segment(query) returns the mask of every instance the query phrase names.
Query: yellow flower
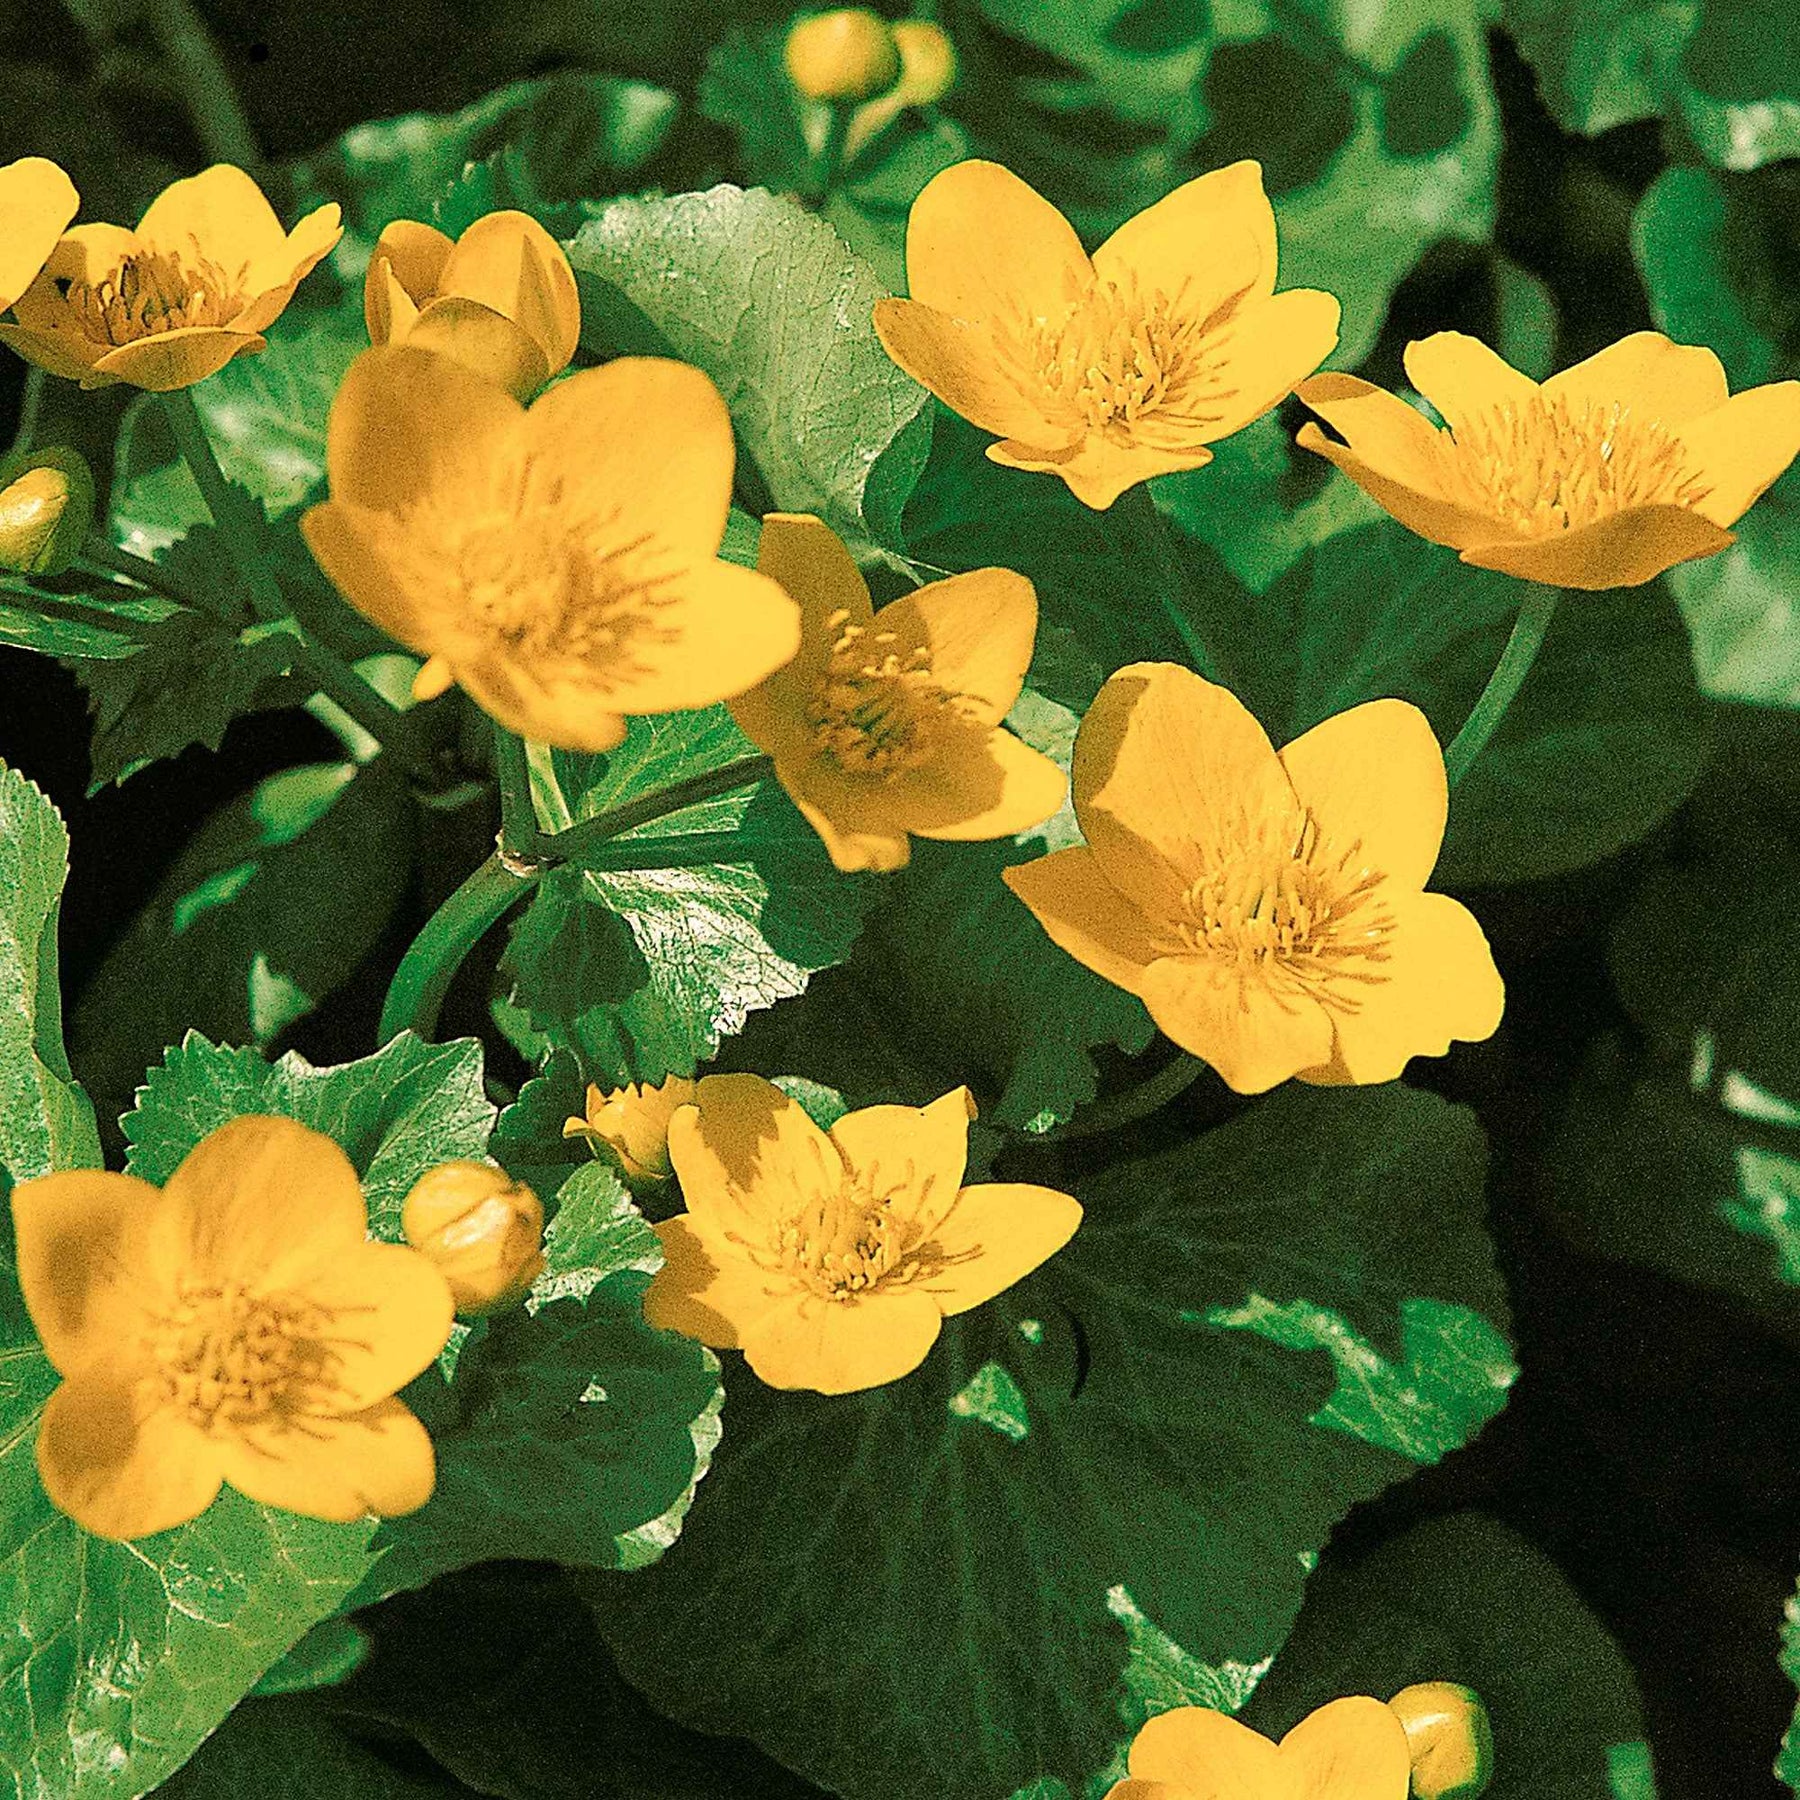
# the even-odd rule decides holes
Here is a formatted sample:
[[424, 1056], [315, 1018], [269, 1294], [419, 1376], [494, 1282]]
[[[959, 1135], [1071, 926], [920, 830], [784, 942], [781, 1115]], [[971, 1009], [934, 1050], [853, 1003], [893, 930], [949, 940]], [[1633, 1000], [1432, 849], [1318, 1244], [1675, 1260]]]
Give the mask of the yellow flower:
[[668, 1147], [669, 1124], [676, 1110], [693, 1102], [697, 1084], [693, 1079], [671, 1075], [655, 1088], [634, 1083], [605, 1093], [594, 1084], [587, 1087], [584, 1116], [565, 1121], [564, 1138], [583, 1137], [597, 1155], [606, 1150], [614, 1157], [629, 1181], [658, 1183], [667, 1179], [672, 1169]]
[[566, 378], [527, 409], [503, 390], [450, 359], [403, 344], [368, 350], [348, 370], [331, 408], [326, 451], [332, 498], [307, 512], [302, 529], [317, 561], [354, 606], [403, 643], [431, 658], [415, 687], [424, 698], [457, 681], [499, 722], [522, 735], [572, 750], [606, 751], [624, 739], [627, 716], [703, 707], [745, 691], [792, 657], [799, 644], [799, 608], [768, 578], [719, 560], [733, 479], [734, 445], [726, 406], [704, 373], [671, 360], [627, 358]]
[[900, 64], [899, 79], [890, 90], [858, 107], [852, 117], [843, 145], [843, 162], [848, 165], [907, 108], [930, 106], [945, 96], [954, 85], [959, 71], [954, 45], [944, 29], [931, 19], [906, 19], [893, 22], [892, 33]]
[[857, 102], [885, 92], [897, 82], [903, 68], [894, 30], [885, 19], [867, 7], [851, 7], [796, 18], [789, 31], [784, 49], [784, 65], [797, 90], [808, 99], [827, 102]]
[[430, 1169], [411, 1189], [402, 1207], [402, 1230], [408, 1242], [435, 1265], [449, 1285], [457, 1313], [477, 1318], [508, 1307], [523, 1297], [546, 1265], [542, 1247], [544, 1206], [529, 1185], [514, 1182], [497, 1165], [462, 1159]]
[[1138, 1733], [1128, 1754], [1129, 1776], [1109, 1790], [1105, 1800], [1408, 1800], [1410, 1768], [1404, 1731], [1390, 1709], [1372, 1698], [1351, 1697], [1333, 1701], [1313, 1712], [1276, 1743], [1225, 1714], [1201, 1707], [1178, 1707], [1152, 1717]]
[[878, 1106], [847, 1114], [826, 1133], [773, 1084], [748, 1074], [704, 1077], [695, 1104], [675, 1114], [669, 1145], [688, 1211], [656, 1227], [666, 1259], [645, 1296], [646, 1319], [718, 1349], [741, 1349], [758, 1377], [774, 1387], [844, 1393], [892, 1382], [922, 1363], [946, 1317], [980, 1306], [1014, 1284], [1066, 1244], [1081, 1220], [1080, 1205], [1053, 1189], [1017, 1184], [962, 1185], [973, 1100], [963, 1087], [926, 1107]]
[[46, 1404], [37, 1444], [37, 1465], [51, 1501], [88, 1531], [116, 1540], [147, 1536], [196, 1518], [227, 1482], [254, 1501], [333, 1521], [410, 1513], [428, 1500], [435, 1480], [432, 1444], [421, 1424], [393, 1394], [429, 1366], [449, 1337], [453, 1305], [443, 1277], [412, 1249], [367, 1241], [365, 1203], [354, 1167], [334, 1141], [286, 1118], [241, 1117], [209, 1133], [160, 1189], [132, 1176], [83, 1169], [22, 1182], [12, 1193], [21, 1290], [46, 1354], [63, 1379]]
[[385, 227], [375, 247], [365, 278], [365, 317], [372, 344], [407, 343], [441, 352], [490, 377], [524, 401], [570, 363], [580, 336], [580, 303], [574, 276], [562, 247], [529, 214], [500, 210], [476, 220], [456, 242], [430, 225], [400, 219]]
[[995, 163], [969, 160], [936, 175], [914, 202], [906, 237], [910, 300], [882, 300], [875, 309], [875, 327], [891, 357], [955, 411], [1001, 438], [986, 454], [1006, 466], [1055, 471], [1088, 506], [1104, 509], [1131, 485], [1163, 473], [1200, 467], [1212, 458], [1208, 447], [1272, 409], [1336, 344], [1339, 305], [1328, 293], [1298, 288], [1276, 295], [1276, 227], [1257, 163], [1246, 160], [1186, 183], [1121, 227], [1089, 258], [1066, 219], [1023, 181]]
[[1712, 351], [1639, 331], [1541, 384], [1516, 371], [1479, 340], [1449, 331], [1409, 344], [1404, 358], [1408, 378], [1446, 422], [1441, 431], [1399, 397], [1352, 376], [1325, 373], [1299, 385], [1299, 397], [1347, 441], [1335, 442], [1309, 421], [1298, 442], [1329, 458], [1409, 530], [1459, 551], [1463, 562], [1558, 587], [1590, 590], [1642, 584], [1677, 563], [1711, 555], [1733, 542], [1732, 525], [1800, 452], [1800, 382], [1784, 381], [1729, 396], [1724, 370]]
[[984, 569], [928, 585], [873, 612], [868, 588], [849, 553], [828, 526], [810, 515], [772, 515], [764, 521], [758, 564], [800, 604], [803, 648], [794, 660], [730, 706], [742, 731], [773, 758], [778, 778], [842, 870], [897, 870], [909, 860], [909, 835], [964, 841], [1009, 836], [1041, 822], [1061, 806], [1067, 786], [1061, 769], [999, 726], [1021, 691], [1033, 648], [1038, 610], [1030, 581], [1005, 569]]
[[1259, 724], [1230, 692], [1175, 664], [1145, 663], [1125, 668], [1108, 681], [1081, 724], [1073, 757], [1074, 804], [1087, 843], [1002, 872], [1056, 944], [1109, 981], [1140, 996], [1160, 1028], [1240, 1092], [1261, 1092], [1292, 1076], [1317, 1083], [1373, 1083], [1395, 1078], [1414, 1054], [1444, 1054], [1451, 1040], [1489, 1037], [1500, 1020], [1504, 989], [1477, 921], [1456, 900], [1423, 891], [1439, 852], [1448, 808], [1443, 756], [1423, 714], [1400, 700], [1376, 700], [1332, 717], [1276, 753]]
[[1486, 1709], [1478, 1693], [1464, 1685], [1440, 1681], [1414, 1684], [1394, 1695], [1388, 1703], [1405, 1730], [1411, 1762], [1413, 1800], [1474, 1800], [1485, 1791], [1492, 1777], [1494, 1761], [1492, 1729]]
[[0, 325], [0, 337], [32, 363], [90, 389], [122, 382], [155, 392], [186, 388], [214, 373], [235, 356], [267, 347], [263, 333], [284, 310], [301, 279], [333, 248], [341, 235], [337, 205], [321, 206], [286, 234], [254, 179], [236, 167], [218, 164], [199, 175], [174, 182], [153, 202], [135, 232], [103, 223], [74, 227], [58, 241], [43, 271], [16, 303], [17, 325]]
[[0, 568], [39, 574], [60, 574], [80, 555], [94, 515], [94, 486], [91, 472], [79, 452], [60, 446], [20, 452], [0, 459]]
[[25, 157], [0, 168], [0, 314], [11, 308], [35, 281], [79, 207], [78, 194], [66, 173], [55, 163], [40, 157]]

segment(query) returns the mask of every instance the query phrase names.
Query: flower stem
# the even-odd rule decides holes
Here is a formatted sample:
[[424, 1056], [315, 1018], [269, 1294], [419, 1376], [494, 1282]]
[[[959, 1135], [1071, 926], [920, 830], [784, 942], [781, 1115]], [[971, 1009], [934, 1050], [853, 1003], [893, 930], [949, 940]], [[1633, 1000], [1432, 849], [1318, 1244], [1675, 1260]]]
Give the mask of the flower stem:
[[502, 807], [501, 851], [520, 861], [540, 860], [543, 844], [532, 795], [529, 759], [525, 744], [519, 736], [496, 722], [493, 729], [495, 765]]
[[148, 589], [192, 610], [205, 610], [197, 598], [189, 593], [158, 564], [112, 544], [96, 531], [88, 535], [75, 566], [85, 572], [110, 578], [122, 577], [139, 586]]
[[764, 755], [755, 755], [706, 771], [590, 817], [541, 841], [539, 851], [559, 861], [582, 864], [593, 848], [636, 827], [761, 780], [773, 771], [772, 759]]
[[260, 178], [263, 158], [254, 131], [238, 97], [227, 66], [201, 15], [190, 0], [147, 0], [142, 11], [209, 159], [234, 164]]
[[253, 610], [262, 619], [273, 622], [288, 617], [288, 609], [274, 577], [259, 553], [261, 522], [250, 497], [227, 480], [217, 460], [189, 389], [183, 388], [160, 396], [179, 451], [189, 468], [250, 597]]
[[1146, 483], [1141, 482], [1121, 498], [1114, 509], [1152, 569], [1158, 599], [1170, 623], [1185, 648], [1193, 668], [1207, 680], [1220, 681], [1216, 663], [1183, 603], [1188, 591], [1186, 576]]
[[424, 1037], [433, 1033], [445, 996], [464, 960], [490, 928], [533, 888], [543, 872], [542, 868], [521, 872], [497, 850], [443, 902], [414, 940], [396, 970], [384, 1003], [377, 1037], [383, 1045], [408, 1028]]
[[17, 427], [9, 449], [9, 455], [29, 451], [35, 442], [47, 379], [46, 371], [33, 365], [26, 374]]
[[1537, 658], [1561, 595], [1558, 588], [1529, 583], [1526, 598], [1497, 664], [1469, 716], [1444, 754], [1447, 782], [1453, 790], [1467, 774], [1501, 722]]
[[1059, 1141], [1092, 1136], [1129, 1125], [1149, 1116], [1187, 1090], [1208, 1065], [1184, 1051], [1145, 1081], [1108, 1101], [1097, 1104], [1067, 1124], [1040, 1135], [1039, 1141]]
[[809, 195], [817, 205], [823, 205], [835, 188], [842, 172], [844, 150], [854, 110], [847, 104], [835, 103], [830, 106], [830, 119], [825, 138], [813, 156], [808, 175]]

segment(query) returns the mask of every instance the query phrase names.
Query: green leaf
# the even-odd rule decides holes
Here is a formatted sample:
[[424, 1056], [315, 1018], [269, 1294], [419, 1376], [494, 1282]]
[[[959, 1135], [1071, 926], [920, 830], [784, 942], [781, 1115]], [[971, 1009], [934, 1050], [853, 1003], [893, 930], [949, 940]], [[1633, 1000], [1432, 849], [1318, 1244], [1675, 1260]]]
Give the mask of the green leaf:
[[598, 211], [567, 248], [584, 288], [584, 341], [591, 351], [613, 350], [608, 321], [622, 300], [675, 355], [704, 369], [718, 384], [777, 509], [818, 513], [842, 534], [867, 539], [863, 492], [875, 462], [925, 403], [926, 392], [890, 361], [873, 332], [872, 309], [885, 290], [830, 226], [791, 199], [722, 185], [703, 193], [616, 202]]
[[265, 1048], [347, 980], [375, 945], [407, 890], [413, 868], [414, 813], [406, 785], [379, 761], [360, 770], [348, 763], [310, 764], [273, 775], [205, 820], [83, 990], [71, 1019], [76, 1055], [98, 1093], [125, 1103], [148, 1061], [190, 1027], [216, 1039]]
[[1592, 136], [1629, 122], [1660, 115], [1676, 78], [1681, 55], [1700, 18], [1700, 0], [1504, 0], [1503, 20], [1537, 74], [1539, 90], [1550, 111], [1565, 129]]
[[[1150, 1655], [1240, 1699], [1291, 1626], [1309, 1562], [1348, 1507], [1462, 1443], [1499, 1408], [1512, 1375], [1499, 1285], [1481, 1229], [1483, 1146], [1468, 1113], [1393, 1084], [1363, 1091], [1282, 1089], [1222, 1128], [1162, 1157], [1118, 1166], [1079, 1185], [1087, 1219], [1069, 1247], [994, 1304], [953, 1320], [921, 1370], [888, 1387], [836, 1398], [764, 1388], [733, 1359], [727, 1440], [676, 1557], [599, 1593], [603, 1630], [629, 1677], [685, 1724], [750, 1736], [791, 1768], [850, 1800], [929, 1793], [944, 1800], [989, 1800], [1040, 1776], [1079, 1786], [1144, 1719]], [[1330, 1329], [1292, 1348], [1243, 1320], [1246, 1308], [1304, 1306]]]
[[[676, 846], [689, 833], [738, 832], [743, 840], [743, 859], [684, 867], [560, 869], [542, 882], [514, 929], [505, 964], [515, 1001], [555, 1045], [576, 1051], [589, 1078], [608, 1086], [689, 1074], [755, 1011], [803, 991], [812, 973], [847, 957], [876, 883], [836, 872], [815, 834], [772, 782], [681, 809], [622, 838], [608, 860], [624, 863], [634, 842]], [[603, 759], [555, 753], [551, 777], [538, 791], [549, 824], [559, 829], [754, 752], [722, 706], [704, 711], [632, 720], [626, 742]]]
[[58, 811], [26, 777], [0, 762], [0, 1169], [19, 1181], [61, 1169], [99, 1166], [101, 1155], [92, 1106], [73, 1077], [63, 1048], [57, 936], [61, 897], [68, 870], [68, 835]]
[[1687, 45], [1680, 96], [1682, 116], [1701, 153], [1718, 168], [1743, 171], [1800, 154], [1800, 41], [1787, 0], [1705, 0], [1697, 30]]
[[347, 1618], [336, 1616], [321, 1621], [264, 1675], [252, 1693], [259, 1697], [314, 1691], [344, 1682], [367, 1660], [373, 1645], [368, 1633]]
[[1449, 1680], [1475, 1689], [1488, 1708], [1495, 1736], [1495, 1774], [1485, 1800], [1618, 1800], [1610, 1771], [1623, 1755], [1648, 1756], [1636, 1683], [1620, 1649], [1543, 1553], [1500, 1523], [1477, 1513], [1459, 1513], [1420, 1525], [1357, 1560], [1328, 1555], [1311, 1580], [1296, 1630], [1242, 1714], [1245, 1723], [1277, 1738], [1314, 1709], [1348, 1693], [1387, 1698], [1415, 1682]]
[[[1784, 1623], [1781, 1637], [1780, 1664], [1783, 1672], [1796, 1687], [1800, 1687], [1800, 1588], [1796, 1588], [1796, 1595], [1788, 1600], [1784, 1609]], [[1794, 1717], [1783, 1737], [1774, 1774], [1800, 1795], [1800, 1707], [1797, 1707]]]
[[0, 645], [73, 660], [127, 658], [158, 636], [158, 627], [181, 611], [173, 602], [122, 586], [95, 589], [80, 596], [51, 592], [16, 576], [0, 575]]

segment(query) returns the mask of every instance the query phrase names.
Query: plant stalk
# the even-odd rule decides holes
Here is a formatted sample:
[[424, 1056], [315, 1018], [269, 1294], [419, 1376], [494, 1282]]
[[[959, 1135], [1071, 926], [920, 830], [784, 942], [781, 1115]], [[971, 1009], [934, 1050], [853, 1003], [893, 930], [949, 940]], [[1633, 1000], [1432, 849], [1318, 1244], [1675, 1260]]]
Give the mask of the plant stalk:
[[264, 167], [261, 150], [221, 53], [201, 15], [190, 0], [145, 0], [142, 12], [206, 152], [211, 161], [236, 164], [261, 182]]
[[1465, 777], [1500, 724], [1538, 656], [1561, 595], [1558, 588], [1532, 583], [1500, 658], [1472, 711], [1445, 753], [1446, 778], [1452, 790]]
[[594, 848], [634, 828], [765, 778], [773, 771], [772, 758], [759, 754], [707, 771], [604, 811], [541, 840], [540, 852], [563, 862], [584, 864]]
[[1187, 591], [1187, 578], [1169, 537], [1169, 530], [1158, 513], [1146, 482], [1140, 482], [1118, 500], [1115, 508], [1135, 546], [1152, 569], [1157, 596], [1167, 618], [1182, 643], [1193, 668], [1207, 680], [1220, 681], [1217, 662], [1182, 603]]

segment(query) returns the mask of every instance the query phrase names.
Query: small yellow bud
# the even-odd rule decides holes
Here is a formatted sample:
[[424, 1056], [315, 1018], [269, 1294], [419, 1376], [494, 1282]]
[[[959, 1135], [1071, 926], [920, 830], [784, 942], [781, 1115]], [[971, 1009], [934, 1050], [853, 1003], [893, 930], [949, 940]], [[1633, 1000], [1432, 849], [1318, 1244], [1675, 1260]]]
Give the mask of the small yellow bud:
[[1405, 1730], [1412, 1766], [1412, 1793], [1416, 1800], [1473, 1800], [1486, 1789], [1493, 1773], [1493, 1739], [1487, 1711], [1479, 1696], [1467, 1686], [1445, 1682], [1428, 1682], [1407, 1687], [1388, 1702]]
[[693, 1101], [697, 1084], [693, 1079], [671, 1076], [656, 1088], [634, 1084], [606, 1093], [591, 1084], [586, 1093], [585, 1116], [566, 1120], [564, 1138], [584, 1137], [596, 1154], [611, 1153], [631, 1183], [656, 1183], [666, 1180], [672, 1172], [668, 1146], [668, 1126], [676, 1109]]
[[845, 8], [798, 18], [790, 29], [785, 48], [785, 64], [791, 80], [802, 95], [817, 101], [855, 103], [891, 89], [901, 74], [901, 58], [894, 32], [886, 20], [867, 8]]
[[908, 19], [895, 22], [892, 28], [902, 67], [897, 90], [909, 105], [923, 106], [933, 104], [953, 87], [958, 71], [956, 52], [950, 38], [938, 23], [924, 19]]
[[427, 1172], [409, 1192], [402, 1210], [402, 1227], [408, 1242], [436, 1265], [448, 1282], [459, 1313], [472, 1318], [499, 1310], [521, 1299], [545, 1265], [542, 1252], [543, 1206], [531, 1188], [513, 1181], [496, 1165], [472, 1161], [451, 1161]]
[[59, 574], [79, 551], [93, 518], [93, 486], [85, 464], [76, 452], [60, 449], [30, 453], [0, 464], [0, 568], [22, 573]]

